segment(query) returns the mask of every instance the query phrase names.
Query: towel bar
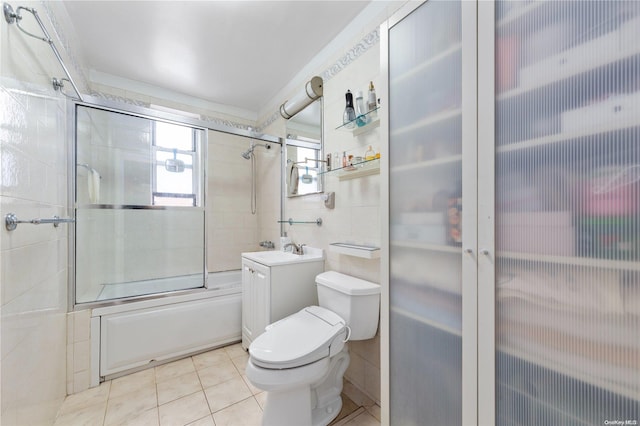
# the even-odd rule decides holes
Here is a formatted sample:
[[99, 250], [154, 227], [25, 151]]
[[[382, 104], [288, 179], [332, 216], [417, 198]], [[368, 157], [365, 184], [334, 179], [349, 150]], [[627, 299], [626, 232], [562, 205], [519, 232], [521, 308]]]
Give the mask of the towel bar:
[[290, 218], [287, 220], [280, 220], [276, 222], [279, 223], [288, 223], [289, 225], [298, 224], [315, 224], [319, 226], [321, 226], [323, 222], [321, 218], [319, 218], [314, 221], [294, 221], [294, 220]]
[[58, 227], [60, 223], [71, 223], [75, 222], [75, 218], [61, 218], [57, 216], [53, 216], [53, 218], [49, 219], [44, 219], [38, 218], [30, 220], [19, 220], [14, 213], [8, 213], [5, 217], [5, 226], [8, 231], [12, 231], [16, 229], [18, 224], [23, 223], [29, 223], [37, 225], [40, 224], [52, 224], [56, 227]]

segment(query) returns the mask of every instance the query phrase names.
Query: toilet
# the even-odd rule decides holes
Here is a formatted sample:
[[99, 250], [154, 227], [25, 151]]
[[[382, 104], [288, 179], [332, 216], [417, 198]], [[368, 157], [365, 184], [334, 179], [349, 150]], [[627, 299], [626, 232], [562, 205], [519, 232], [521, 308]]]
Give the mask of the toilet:
[[263, 411], [262, 426], [325, 426], [338, 415], [342, 406], [341, 394], [343, 377], [350, 360], [346, 343], [350, 340], [363, 340], [373, 338], [378, 328], [380, 299], [380, 285], [333, 271], [320, 273], [316, 278], [319, 306], [309, 306], [290, 316], [271, 324], [250, 345], [246, 373], [248, 380], [256, 387], [267, 392], [266, 404]]

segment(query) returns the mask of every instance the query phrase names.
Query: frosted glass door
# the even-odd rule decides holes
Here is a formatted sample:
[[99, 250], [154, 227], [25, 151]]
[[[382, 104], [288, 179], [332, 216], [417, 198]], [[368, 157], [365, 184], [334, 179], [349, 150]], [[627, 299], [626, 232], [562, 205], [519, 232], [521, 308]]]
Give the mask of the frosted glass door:
[[461, 3], [454, 1], [428, 1], [389, 29], [388, 35], [389, 75], [389, 258], [389, 301], [390, 425], [458, 425], [462, 423], [462, 243], [464, 234], [461, 226], [464, 202], [462, 191], [462, 52]]
[[640, 1], [498, 1], [495, 5], [495, 308], [496, 425], [582, 425], [637, 424], [640, 420], [640, 161]]

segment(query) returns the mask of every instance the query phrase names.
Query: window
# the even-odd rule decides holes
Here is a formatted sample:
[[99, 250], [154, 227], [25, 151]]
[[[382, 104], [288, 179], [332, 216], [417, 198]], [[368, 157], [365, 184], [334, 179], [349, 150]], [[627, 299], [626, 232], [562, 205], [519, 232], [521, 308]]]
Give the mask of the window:
[[155, 121], [154, 126], [153, 145], [152, 154], [154, 159], [152, 204], [164, 206], [197, 206], [196, 192], [197, 184], [195, 180], [194, 165], [196, 158], [196, 137], [195, 130], [189, 127], [168, 123]]

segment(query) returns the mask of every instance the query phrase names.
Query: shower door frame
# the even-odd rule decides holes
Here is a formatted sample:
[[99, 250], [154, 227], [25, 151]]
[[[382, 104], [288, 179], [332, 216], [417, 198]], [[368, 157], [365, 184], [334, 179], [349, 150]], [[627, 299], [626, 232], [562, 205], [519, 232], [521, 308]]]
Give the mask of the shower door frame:
[[[139, 301], [207, 291], [208, 285], [207, 257], [208, 251], [207, 242], [208, 226], [206, 218], [208, 185], [207, 167], [208, 161], [208, 130], [256, 139], [260, 141], [283, 145], [283, 139], [271, 135], [259, 134], [253, 131], [234, 127], [192, 117], [154, 109], [142, 106], [107, 100], [93, 96], [83, 95], [84, 101], [72, 100], [67, 101], [67, 115], [68, 119], [67, 132], [68, 142], [67, 153], [68, 212], [75, 220], [76, 214], [76, 195], [77, 179], [76, 175], [77, 133], [77, 121], [76, 112], [78, 107], [86, 107], [153, 120], [158, 120], [180, 125], [185, 125], [204, 132], [201, 149], [203, 185], [202, 190], [202, 207], [204, 214], [204, 235], [203, 266], [204, 282], [202, 287], [141, 295], [115, 299], [78, 303], [76, 301], [76, 234], [75, 225], [68, 227], [68, 287], [68, 302], [69, 312]], [[280, 217], [283, 212], [282, 190], [280, 204], [281, 208]]]

